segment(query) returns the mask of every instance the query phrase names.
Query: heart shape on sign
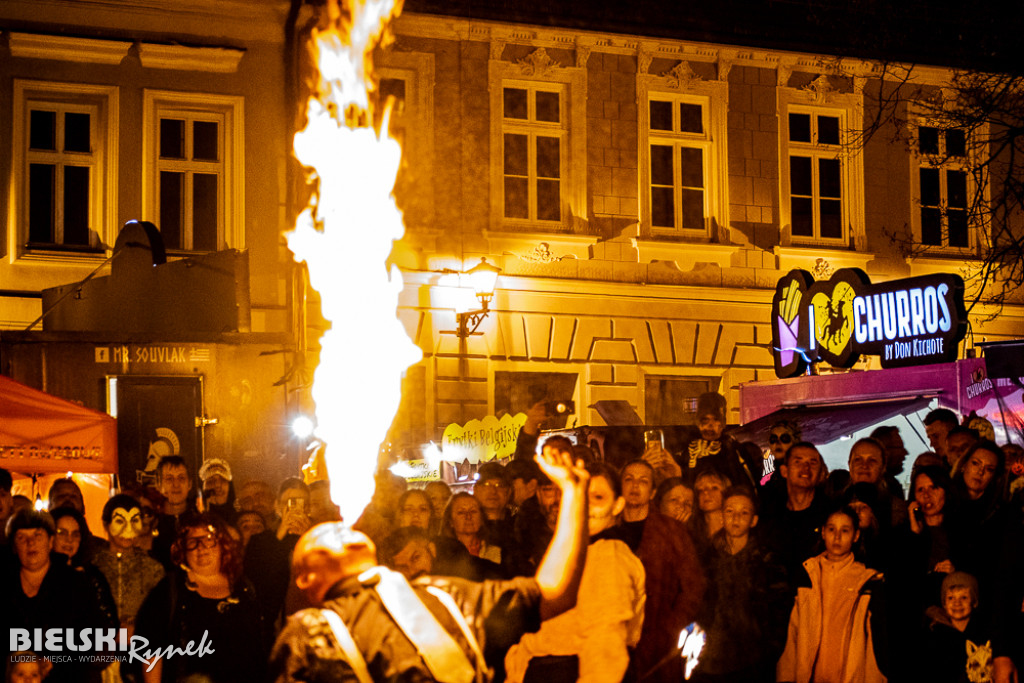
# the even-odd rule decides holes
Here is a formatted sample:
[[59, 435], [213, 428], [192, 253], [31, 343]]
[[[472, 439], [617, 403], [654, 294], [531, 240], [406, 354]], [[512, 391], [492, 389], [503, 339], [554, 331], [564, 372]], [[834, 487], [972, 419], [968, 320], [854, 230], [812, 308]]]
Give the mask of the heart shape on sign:
[[841, 357], [848, 348], [853, 335], [854, 312], [853, 307], [855, 292], [852, 286], [846, 282], [838, 282], [829, 294], [821, 290], [812, 295], [811, 302], [814, 308], [815, 322], [815, 337], [823, 352], [835, 357]]

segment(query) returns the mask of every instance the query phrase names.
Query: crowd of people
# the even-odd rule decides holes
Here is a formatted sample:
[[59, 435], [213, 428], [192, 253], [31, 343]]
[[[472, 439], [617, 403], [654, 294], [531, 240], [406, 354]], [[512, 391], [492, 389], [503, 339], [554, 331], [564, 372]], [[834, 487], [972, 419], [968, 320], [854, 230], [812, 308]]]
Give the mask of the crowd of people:
[[[157, 647], [177, 646], [190, 655], [154, 658], [154, 664], [61, 657], [71, 643], [32, 638], [28, 647], [10, 648], [7, 681], [168, 681], [473, 680], [559, 683], [563, 681], [680, 681], [687, 665], [679, 640], [697, 624], [707, 639], [690, 680], [820, 682], [930, 681], [1018, 683], [1024, 663], [1024, 448], [994, 443], [984, 420], [959, 420], [950, 410], [936, 409], [923, 421], [932, 449], [910, 461], [897, 428], [882, 427], [851, 445], [847, 468], [829, 472], [819, 451], [791, 421], [773, 425], [765, 445], [739, 443], [724, 432], [726, 406], [718, 395], [704, 395], [698, 403], [698, 422], [688, 443], [672, 453], [656, 438], [619, 470], [563, 436], [542, 437], [543, 404], [531, 409], [511, 461], [483, 463], [471, 488], [455, 491], [439, 480], [415, 489], [385, 470], [377, 474], [374, 498], [351, 530], [342, 526], [327, 481], [235, 482], [228, 462], [209, 458], [194, 477], [182, 457], [162, 458], [154, 486], [125, 487], [102, 507], [103, 534], [88, 527], [81, 490], [72, 479], [58, 479], [48, 491], [48, 512], [11, 498], [11, 475], [0, 469], [0, 630], [121, 628]], [[408, 604], [411, 585], [452, 641], [418, 648], [414, 626], [406, 626], [387, 598]], [[589, 507], [582, 531], [573, 526], [566, 502], [581, 484]], [[775, 471], [764, 473], [763, 447], [771, 450]], [[451, 648], [440, 666], [425, 652]], [[575, 535], [588, 540], [585, 553], [574, 554]], [[909, 489], [898, 479], [910, 464]]]

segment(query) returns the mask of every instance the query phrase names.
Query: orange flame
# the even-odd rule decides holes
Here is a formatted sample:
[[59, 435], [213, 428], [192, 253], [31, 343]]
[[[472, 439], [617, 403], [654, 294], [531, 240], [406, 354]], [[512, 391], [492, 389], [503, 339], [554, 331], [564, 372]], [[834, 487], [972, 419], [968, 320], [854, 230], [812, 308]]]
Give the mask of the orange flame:
[[389, 274], [385, 266], [394, 242], [404, 235], [403, 221], [391, 194], [402, 154], [398, 142], [372, 129], [373, 116], [371, 94], [373, 87], [371, 51], [387, 39], [388, 22], [400, 12], [401, 0], [355, 0], [344, 9], [332, 0], [327, 6], [329, 28], [313, 33], [320, 76], [319, 93], [308, 101], [306, 128], [295, 136], [294, 149], [297, 159], [310, 169], [311, 180], [320, 182], [309, 207], [298, 218], [295, 230], [285, 235], [296, 260], [307, 264], [311, 284], [321, 295], [323, 316], [333, 325], [321, 340], [321, 353], [312, 391], [317, 417], [316, 436], [328, 445], [326, 461], [331, 481], [331, 494], [349, 525], [357, 520], [371, 497], [378, 451], [397, 410], [401, 395], [401, 375], [407, 366], [422, 359], [422, 352], [411, 342], [394, 311], [403, 280], [396, 266]]

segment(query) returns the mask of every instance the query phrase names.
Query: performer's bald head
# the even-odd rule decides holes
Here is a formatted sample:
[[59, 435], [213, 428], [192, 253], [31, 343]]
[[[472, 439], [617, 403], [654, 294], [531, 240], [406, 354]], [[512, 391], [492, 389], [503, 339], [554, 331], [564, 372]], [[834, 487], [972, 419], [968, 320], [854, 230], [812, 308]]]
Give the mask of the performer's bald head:
[[341, 522], [327, 522], [315, 526], [302, 535], [293, 550], [292, 571], [298, 588], [305, 594], [312, 604], [320, 605], [328, 589], [336, 583], [346, 578], [357, 575], [377, 565], [376, 549], [373, 543], [365, 534], [351, 529]]

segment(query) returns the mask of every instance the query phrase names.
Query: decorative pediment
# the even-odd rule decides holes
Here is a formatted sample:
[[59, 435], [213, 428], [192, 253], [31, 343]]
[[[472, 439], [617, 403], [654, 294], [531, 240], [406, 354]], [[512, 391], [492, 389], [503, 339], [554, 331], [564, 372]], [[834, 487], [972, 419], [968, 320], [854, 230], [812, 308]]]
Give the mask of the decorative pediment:
[[540, 77], [545, 75], [556, 68], [562, 68], [562, 65], [550, 57], [544, 48], [538, 48], [526, 57], [515, 62], [521, 68], [523, 76]]
[[829, 102], [834, 94], [838, 91], [831, 83], [827, 75], [821, 74], [820, 76], [807, 85], [800, 89], [809, 94], [814, 102], [821, 104]]
[[568, 257], [561, 257], [556, 255], [551, 251], [550, 246], [547, 242], [540, 242], [532, 251], [524, 253], [517, 253], [518, 258], [523, 261], [533, 263], [554, 263]]
[[829, 280], [836, 269], [824, 258], [820, 257], [816, 259], [814, 266], [811, 271], [811, 273], [816, 280]]
[[673, 88], [682, 90], [691, 87], [694, 83], [702, 80], [700, 76], [694, 72], [688, 61], [682, 61], [670, 70], [662, 74], [662, 77], [666, 79], [666, 84]]

